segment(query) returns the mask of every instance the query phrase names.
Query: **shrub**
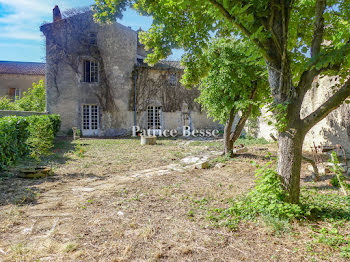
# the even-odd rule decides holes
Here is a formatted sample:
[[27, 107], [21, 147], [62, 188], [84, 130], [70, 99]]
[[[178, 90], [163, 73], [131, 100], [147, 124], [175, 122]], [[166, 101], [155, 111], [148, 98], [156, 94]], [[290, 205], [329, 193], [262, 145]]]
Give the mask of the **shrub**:
[[45, 112], [46, 102], [45, 86], [43, 80], [41, 80], [37, 83], [33, 83], [31, 88], [29, 88], [28, 91], [23, 93], [22, 98], [21, 98], [17, 101], [16, 102], [19, 108], [24, 111], [28, 111]]
[[51, 114], [46, 116], [50, 117], [49, 118], [52, 125], [53, 135], [56, 136], [60, 129], [61, 124], [61, 120], [60, 115], [55, 114]]
[[18, 159], [31, 153], [33, 156], [44, 155], [52, 145], [53, 139], [60, 127], [60, 117], [57, 115], [35, 115], [27, 117], [11, 116], [0, 118], [0, 170], [15, 163]]
[[342, 196], [338, 194], [320, 194], [315, 190], [305, 189], [301, 190], [301, 199], [300, 204], [292, 204], [285, 201], [287, 196], [283, 188], [282, 182], [274, 169], [269, 166], [275, 161], [272, 161], [258, 169], [256, 174], [257, 178], [255, 187], [247, 194], [237, 199], [229, 200], [230, 206], [226, 209], [220, 208], [212, 209], [209, 213], [208, 218], [216, 223], [226, 226], [233, 230], [237, 229], [239, 222], [243, 220], [255, 220], [259, 217], [266, 225], [271, 226], [277, 231], [283, 231], [282, 228], [288, 230], [286, 225], [293, 220], [316, 219], [327, 220], [332, 219], [349, 220], [350, 208], [349, 202], [350, 196]]
[[27, 92], [24, 92], [21, 98], [13, 102], [7, 98], [6, 97], [0, 98], [0, 110], [5, 110], [28, 111], [45, 112], [46, 101], [45, 86], [43, 80], [41, 80], [37, 83], [33, 83], [31, 88], [29, 88]]
[[54, 127], [49, 117], [38, 117], [32, 120], [34, 121], [28, 126], [28, 130], [30, 135], [25, 143], [29, 146], [30, 154], [37, 162], [41, 162], [40, 161], [41, 156], [48, 155], [50, 150], [53, 146], [54, 134], [54, 130], [53, 132]]
[[27, 149], [26, 141], [29, 135], [27, 130], [29, 122], [25, 118], [21, 117], [12, 116], [10, 117], [6, 117], [0, 118], [0, 170], [7, 166], [12, 164], [19, 158], [23, 156], [28, 152]]
[[226, 212], [231, 216], [237, 216], [241, 219], [252, 219], [259, 215], [282, 219], [290, 219], [298, 217], [302, 215], [302, 208], [298, 205], [285, 202], [286, 196], [285, 192], [283, 189], [282, 183], [276, 171], [268, 166], [273, 162], [270, 162], [258, 170], [256, 174], [257, 178], [255, 188], [251, 191], [242, 199], [234, 203]]
[[12, 110], [17, 111], [15, 110], [20, 110], [18, 106], [15, 102], [13, 102], [6, 97], [1, 97], [0, 100], [0, 110]]

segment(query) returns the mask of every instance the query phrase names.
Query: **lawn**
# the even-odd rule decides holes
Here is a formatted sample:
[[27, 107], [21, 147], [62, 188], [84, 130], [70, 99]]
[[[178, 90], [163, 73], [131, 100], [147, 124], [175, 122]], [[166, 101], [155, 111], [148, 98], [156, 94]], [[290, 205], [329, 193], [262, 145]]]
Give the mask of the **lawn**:
[[[83, 139], [78, 142], [60, 138], [49, 157], [43, 161], [48, 165], [52, 165], [55, 175], [44, 179], [28, 180], [17, 178], [15, 168], [1, 177], [0, 184], [0, 261], [347, 261], [350, 256], [349, 236], [350, 205], [349, 198], [342, 197], [338, 189], [328, 185], [330, 176], [323, 176], [320, 182], [308, 182], [311, 174], [307, 169], [307, 164], [303, 163], [302, 184], [317, 199], [326, 196], [330, 216], [319, 219], [289, 222], [264, 217], [251, 221], [241, 221], [233, 227], [228, 226], [228, 219], [218, 217], [216, 211], [230, 207], [232, 200], [249, 191], [254, 185], [256, 167], [250, 163], [264, 164], [276, 154], [276, 145], [260, 140], [239, 140], [248, 146], [249, 151], [229, 160], [221, 156], [222, 141], [196, 141], [177, 139], [161, 139], [156, 146], [141, 146], [138, 139]], [[193, 164], [182, 160], [191, 157], [209, 160], [210, 169], [196, 169]]]

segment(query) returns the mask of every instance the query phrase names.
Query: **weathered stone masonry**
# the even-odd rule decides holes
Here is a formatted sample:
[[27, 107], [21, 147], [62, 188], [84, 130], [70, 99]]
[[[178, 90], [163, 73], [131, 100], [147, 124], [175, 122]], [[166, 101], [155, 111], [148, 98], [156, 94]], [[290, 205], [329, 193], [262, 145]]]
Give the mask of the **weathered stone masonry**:
[[[47, 99], [47, 110], [51, 113], [59, 113], [62, 118], [62, 132], [66, 132], [74, 126], [84, 129], [88, 121], [93, 122], [97, 119], [99, 127], [93, 132], [85, 132], [86, 135], [115, 136], [128, 134], [135, 123], [135, 108], [136, 110], [136, 124], [146, 129], [150, 118], [148, 110], [149, 107], [161, 107], [161, 125], [163, 129], [181, 129], [183, 124], [189, 124], [194, 128], [212, 128], [221, 126], [206, 117], [206, 113], [201, 113], [199, 105], [193, 100], [199, 95], [196, 89], [188, 90], [181, 86], [179, 81], [183, 72], [178, 63], [168, 62], [159, 63], [153, 67], [146, 66], [142, 61], [147, 53], [138, 41], [138, 32], [117, 23], [102, 25], [96, 24], [93, 20], [92, 12], [83, 13], [65, 19], [61, 19], [59, 9], [55, 6], [54, 13], [54, 23], [42, 25], [41, 30], [46, 37], [46, 56], [47, 68], [46, 77]], [[85, 61], [94, 61], [88, 67], [91, 73], [94, 63], [98, 63], [98, 81], [86, 82], [85, 76], [87, 71]]]
[[[304, 150], [311, 150], [311, 147], [322, 145], [332, 145], [341, 144], [350, 153], [350, 104], [343, 103], [340, 107], [332, 112], [325, 118], [312, 128], [307, 134], [304, 141]], [[338, 77], [323, 76], [315, 78], [312, 88], [306, 93], [302, 106], [301, 118], [305, 117], [315, 110], [331, 96], [334, 92], [333, 86], [338, 82]], [[269, 115], [265, 110], [259, 120], [257, 127], [257, 136], [266, 138], [266, 139], [271, 140], [270, 134], [273, 133], [277, 138], [277, 132], [272, 125], [267, 124], [266, 116]]]

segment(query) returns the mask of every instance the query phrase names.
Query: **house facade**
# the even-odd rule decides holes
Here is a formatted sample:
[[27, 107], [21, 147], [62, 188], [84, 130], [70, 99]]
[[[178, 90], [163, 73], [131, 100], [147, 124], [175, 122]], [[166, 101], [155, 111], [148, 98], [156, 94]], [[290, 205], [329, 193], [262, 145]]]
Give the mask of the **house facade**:
[[215, 122], [202, 112], [200, 106], [195, 101], [199, 94], [197, 89], [186, 89], [179, 83], [183, 70], [178, 62], [161, 62], [152, 67], [143, 62], [147, 54], [143, 46], [138, 40], [138, 32], [117, 23], [101, 25], [94, 22], [92, 12], [87, 12], [63, 19], [57, 6], [53, 9], [53, 22], [40, 27], [46, 38], [46, 70], [47, 112], [61, 114], [62, 123], [61, 132], [65, 133], [73, 127], [80, 127], [84, 136], [117, 136], [130, 134], [133, 126], [159, 131], [163, 129], [176, 129], [181, 131], [184, 126], [189, 126], [193, 129], [206, 129], [223, 128]]
[[6, 97], [13, 101], [21, 97], [24, 92], [31, 88], [33, 83], [37, 83], [41, 80], [45, 81], [45, 63], [25, 62], [4, 61], [0, 61], [0, 97]]

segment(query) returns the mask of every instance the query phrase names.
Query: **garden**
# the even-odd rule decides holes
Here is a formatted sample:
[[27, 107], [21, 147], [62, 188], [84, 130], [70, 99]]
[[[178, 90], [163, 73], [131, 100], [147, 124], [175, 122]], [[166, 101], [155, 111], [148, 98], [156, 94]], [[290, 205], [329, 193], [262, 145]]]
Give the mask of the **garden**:
[[[157, 144], [141, 146], [138, 138], [112, 139], [85, 139], [57, 138], [48, 154], [41, 157], [41, 163], [51, 166], [54, 175], [35, 179], [21, 179], [16, 176], [17, 167], [22, 165], [22, 160], [2, 174], [0, 187], [0, 256], [3, 261], [65, 261], [69, 260], [86, 261], [229, 261], [233, 259], [240, 261], [345, 261], [349, 259], [350, 208], [349, 198], [344, 196], [338, 188], [331, 185], [330, 180], [334, 175], [321, 176], [319, 182], [314, 182], [305, 162], [302, 167], [302, 199], [303, 209], [293, 206], [283, 205], [279, 199], [281, 193], [274, 172], [268, 168], [275, 162], [277, 145], [261, 139], [240, 138], [236, 143], [245, 144], [248, 151], [231, 158], [221, 155], [223, 140], [158, 139]], [[204, 168], [197, 165], [202, 160], [210, 164]], [[262, 174], [256, 181], [257, 172]]]
[[[158, 138], [156, 145], [141, 145], [139, 138], [100, 139], [88, 138], [55, 137], [60, 125], [60, 117], [56, 115], [37, 115], [25, 117], [4, 117], [0, 119], [0, 261], [312, 261], [350, 261], [350, 220], [349, 173], [343, 172], [342, 159], [335, 153], [320, 153], [317, 158], [330, 163], [331, 169], [319, 174], [312, 153], [303, 150], [306, 134], [336, 109], [349, 103], [350, 89], [350, 9], [348, 0], [330, 1], [287, 1], [165, 0], [161, 1], [137, 0], [96, 0], [93, 8], [95, 22], [112, 23], [123, 17], [123, 12], [130, 8], [154, 19], [149, 31], [139, 31], [139, 40], [149, 52], [144, 62], [151, 66], [169, 57], [174, 48], [183, 49], [182, 64], [184, 71], [180, 84], [189, 88], [198, 87], [200, 94], [196, 100], [211, 118], [225, 125], [223, 139]], [[274, 126], [277, 136], [271, 136], [276, 142], [242, 136], [243, 129], [252, 127], [262, 115], [262, 107], [269, 113], [268, 124]], [[0, 99], [1, 109], [44, 111], [44, 87], [42, 81], [38, 86], [39, 104], [29, 97], [18, 102]], [[303, 102], [324, 77], [330, 80], [329, 93], [313, 107]], [[347, 128], [347, 109], [341, 113], [343, 127]], [[23, 173], [35, 174], [37, 169], [41, 175], [23, 178]], [[50, 170], [43, 175], [42, 169]]]

